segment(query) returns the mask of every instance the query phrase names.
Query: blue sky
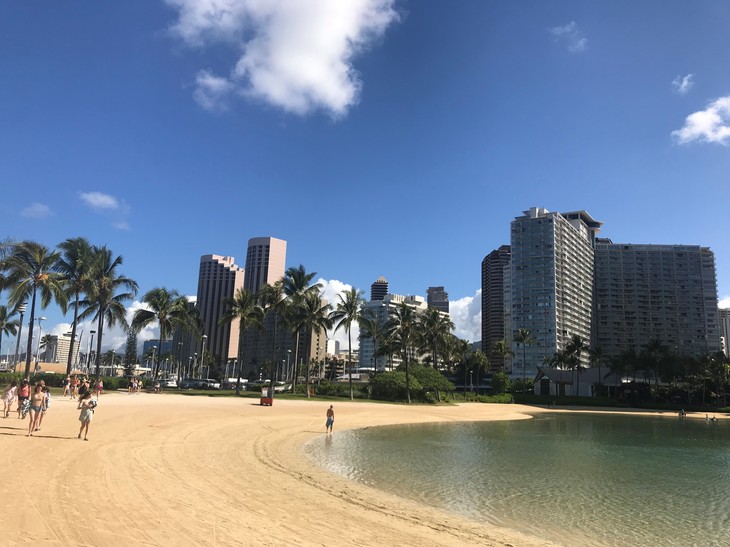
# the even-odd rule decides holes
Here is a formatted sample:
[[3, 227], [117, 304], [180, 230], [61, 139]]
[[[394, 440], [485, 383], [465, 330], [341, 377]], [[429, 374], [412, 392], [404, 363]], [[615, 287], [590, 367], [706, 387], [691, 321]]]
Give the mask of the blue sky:
[[[728, 239], [730, 140], [729, 3], [712, 1], [574, 1], [534, 2], [342, 0], [255, 2], [251, 0], [140, 0], [124, 2], [6, 2], [0, 13], [0, 236], [55, 244], [69, 237], [84, 236], [124, 256], [123, 273], [138, 280], [141, 294], [158, 285], [194, 295], [200, 254], [230, 254], [243, 264], [248, 238], [269, 235], [288, 240], [288, 265], [302, 264], [327, 282], [330, 295], [345, 284], [368, 291], [371, 282], [385, 274], [394, 293], [423, 295], [428, 285], [444, 285], [451, 297], [458, 334], [478, 340], [480, 264], [484, 255], [509, 239], [509, 221], [532, 205], [560, 211], [584, 209], [605, 223], [603, 234], [617, 242], [702, 244], [716, 253], [719, 298], [730, 297], [730, 246]], [[61, 312], [48, 308], [49, 327], [64, 330]]]

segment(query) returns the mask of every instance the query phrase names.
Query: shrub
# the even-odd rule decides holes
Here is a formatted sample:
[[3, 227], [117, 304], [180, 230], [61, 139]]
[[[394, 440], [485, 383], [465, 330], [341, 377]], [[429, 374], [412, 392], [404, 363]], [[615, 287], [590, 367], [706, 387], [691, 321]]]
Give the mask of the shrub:
[[[397, 371], [380, 373], [374, 376], [370, 383], [371, 393], [374, 398], [388, 400], [407, 400], [406, 387], [406, 378], [405, 371]], [[410, 381], [410, 387], [412, 395], [422, 390], [422, 386], [416, 377], [411, 376]]]
[[511, 388], [511, 382], [509, 377], [505, 372], [500, 371], [493, 374], [492, 379], [492, 389], [494, 394], [503, 394], [509, 392]]
[[481, 403], [488, 403], [509, 404], [514, 403], [514, 398], [512, 394], [506, 393], [495, 395], [481, 395], [476, 398], [477, 401]]

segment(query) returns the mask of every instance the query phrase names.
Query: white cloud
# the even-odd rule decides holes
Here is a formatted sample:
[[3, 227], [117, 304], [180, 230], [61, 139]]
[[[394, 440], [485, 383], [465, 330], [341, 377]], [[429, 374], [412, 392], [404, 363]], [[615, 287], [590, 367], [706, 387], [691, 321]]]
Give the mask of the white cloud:
[[308, 1], [274, 0], [166, 0], [167, 4], [178, 10], [178, 20], [170, 27], [171, 33], [193, 47], [202, 48], [213, 43], [221, 43], [241, 53], [229, 76], [217, 75], [208, 70], [199, 71], [196, 78], [195, 100], [206, 110], [225, 110], [230, 98], [238, 95], [257, 99], [301, 116], [321, 108], [335, 118], [345, 115], [350, 107], [357, 103], [362, 84], [353, 65], [356, 55], [375, 42], [398, 17], [393, 7], [395, 0], [313, 0]]
[[693, 74], [688, 74], [684, 76], [678, 75], [672, 82], [672, 86], [675, 92], [681, 95], [687, 94], [692, 88], [694, 84], [693, 78]]
[[472, 342], [481, 341], [481, 318], [482, 314], [481, 305], [481, 289], [478, 289], [474, 296], [467, 296], [450, 302], [449, 306], [451, 318], [455, 326], [454, 334], [458, 337]]
[[728, 296], [721, 299], [718, 303], [718, 307], [722, 309], [730, 309], [730, 296]]
[[575, 21], [570, 21], [569, 23], [563, 26], [553, 27], [548, 29], [548, 32], [554, 36], [556, 41], [566, 44], [568, 49], [572, 53], [577, 53], [585, 51], [587, 48], [587, 38], [585, 38], [582, 32], [578, 27]]
[[[351, 289], [352, 285], [347, 284], [337, 280], [328, 280], [320, 278], [316, 281], [323, 286], [322, 292], [322, 296], [334, 309], [340, 301], [338, 295]], [[340, 347], [343, 352], [348, 348], [348, 336], [343, 327], [336, 331], [333, 329], [327, 333], [327, 338], [336, 340], [340, 342]], [[353, 323], [351, 330], [352, 347], [355, 349], [359, 347], [359, 325]]]
[[81, 200], [93, 209], [101, 211], [104, 210], [115, 210], [119, 208], [119, 201], [113, 196], [99, 192], [80, 192], [79, 196]]
[[38, 220], [47, 218], [53, 214], [49, 206], [38, 202], [33, 202], [28, 206], [23, 209], [20, 214], [22, 216], [27, 218], [38, 219]]
[[684, 126], [680, 129], [672, 132], [672, 137], [680, 144], [686, 144], [694, 141], [698, 141], [726, 145], [730, 139], [730, 96], [726, 96], [717, 99], [709, 104], [705, 110], [692, 113], [685, 120]]

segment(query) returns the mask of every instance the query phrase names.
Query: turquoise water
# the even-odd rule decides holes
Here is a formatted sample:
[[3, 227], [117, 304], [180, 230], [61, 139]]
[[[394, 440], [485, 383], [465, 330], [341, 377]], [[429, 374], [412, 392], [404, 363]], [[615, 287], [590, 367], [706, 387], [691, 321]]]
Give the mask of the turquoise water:
[[517, 421], [379, 427], [339, 433], [312, 441], [305, 447], [309, 455], [326, 469], [362, 483], [470, 518], [512, 528], [567, 545], [645, 546], [730, 546], [730, 423], [641, 416], [547, 414]]

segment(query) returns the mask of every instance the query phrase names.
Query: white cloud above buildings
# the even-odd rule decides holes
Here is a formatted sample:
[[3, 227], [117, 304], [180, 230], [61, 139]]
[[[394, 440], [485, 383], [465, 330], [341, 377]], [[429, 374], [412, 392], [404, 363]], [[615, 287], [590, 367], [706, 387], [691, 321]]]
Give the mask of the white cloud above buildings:
[[564, 44], [571, 53], [579, 53], [585, 51], [588, 46], [588, 41], [581, 30], [578, 27], [575, 21], [571, 21], [567, 24], [562, 26], [553, 27], [548, 29], [548, 32], [554, 37], [555, 41]]
[[468, 296], [449, 302], [451, 320], [455, 324], [454, 334], [458, 337], [472, 342], [481, 341], [481, 319], [482, 315], [481, 304], [481, 288], [475, 292], [474, 296]]
[[127, 219], [131, 209], [124, 200], [118, 198], [112, 195], [95, 191], [90, 192], [79, 192], [78, 196], [84, 204], [90, 208], [98, 214], [107, 215], [113, 218], [111, 223], [112, 227], [121, 230], [129, 230], [130, 228]]
[[[336, 280], [328, 280], [320, 278], [316, 281], [322, 285], [322, 297], [335, 309], [340, 300], [337, 296], [343, 292], [351, 289], [352, 285]], [[341, 351], [346, 351], [348, 347], [348, 335], [342, 326], [337, 332], [333, 329], [327, 333], [328, 339], [333, 339], [339, 341]], [[351, 337], [353, 349], [358, 348], [359, 344], [358, 340], [359, 334], [359, 324], [352, 324]]]
[[37, 202], [33, 202], [22, 210], [20, 214], [23, 217], [32, 219], [41, 220], [46, 218], [52, 215], [53, 213], [49, 206], [42, 203]]
[[166, 0], [167, 4], [177, 11], [178, 18], [170, 28], [170, 33], [192, 48], [203, 49], [214, 44], [221, 44], [236, 52], [238, 59], [227, 75], [219, 75], [208, 69], [201, 69], [196, 76], [195, 99], [202, 108], [211, 111], [225, 110], [232, 98], [241, 97], [257, 100], [301, 116], [320, 109], [334, 118], [343, 117], [358, 100], [362, 83], [353, 63], [356, 56], [379, 40], [389, 26], [399, 19], [392, 0], [315, 0], [304, 2], [281, 0]]
[[730, 96], [726, 96], [717, 99], [710, 103], [705, 110], [698, 111], [687, 116], [683, 127], [670, 133], [678, 144], [687, 144], [695, 141], [727, 145], [730, 140]]
[[718, 307], [722, 309], [730, 309], [730, 296], [727, 296], [718, 301]]
[[672, 87], [675, 93], [682, 95], [686, 94], [691, 90], [694, 85], [693, 75], [691, 73], [684, 76], [678, 75], [672, 82]]

